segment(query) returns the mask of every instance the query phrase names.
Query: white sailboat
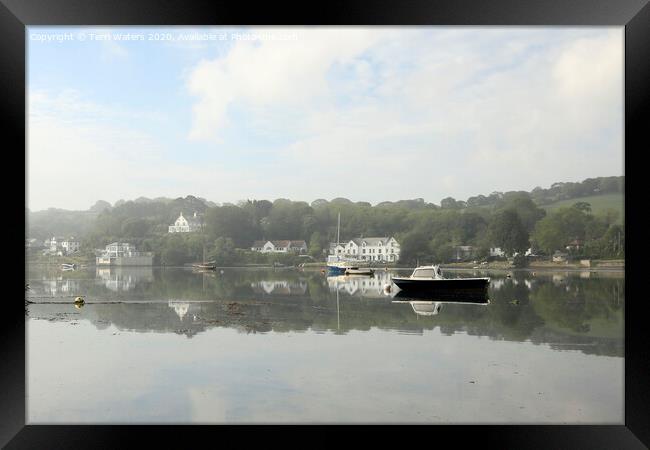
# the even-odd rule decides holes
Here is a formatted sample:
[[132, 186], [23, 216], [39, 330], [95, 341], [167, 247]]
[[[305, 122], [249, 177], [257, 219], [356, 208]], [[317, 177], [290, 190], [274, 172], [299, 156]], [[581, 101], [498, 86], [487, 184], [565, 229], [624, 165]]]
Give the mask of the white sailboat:
[[[359, 264], [361, 261], [336, 255], [328, 255], [327, 265], [328, 271], [331, 275], [352, 274], [366, 275], [370, 274], [368, 269], [359, 269]], [[340, 212], [338, 213], [337, 236], [337, 248], [340, 243]]]

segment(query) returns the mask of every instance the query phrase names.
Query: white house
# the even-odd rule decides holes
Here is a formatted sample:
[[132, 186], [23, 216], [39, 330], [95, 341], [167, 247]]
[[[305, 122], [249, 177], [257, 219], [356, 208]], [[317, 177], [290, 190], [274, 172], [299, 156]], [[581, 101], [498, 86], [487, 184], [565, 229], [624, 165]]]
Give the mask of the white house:
[[44, 249], [43, 253], [46, 254], [61, 256], [67, 255], [78, 251], [80, 247], [80, 243], [73, 237], [67, 238], [56, 237], [52, 236], [54, 237], [44, 240]]
[[470, 258], [473, 256], [474, 252], [474, 247], [470, 246], [458, 246], [454, 248], [454, 259], [457, 261], [465, 260]]
[[356, 238], [344, 243], [330, 244], [330, 254], [340, 256], [372, 261], [394, 262], [399, 260], [400, 252], [400, 244], [392, 237], [369, 237], [365, 238]]
[[62, 256], [62, 251], [60, 248], [59, 241], [60, 243], [60, 238], [55, 237], [53, 235], [53, 237], [45, 240], [44, 243], [44, 254], [49, 254], [58, 255], [60, 252]]
[[201, 218], [200, 218], [195, 211], [193, 217], [189, 218], [189, 219], [184, 217], [182, 211], [179, 216], [173, 225], [168, 226], [168, 233], [183, 232], [193, 232], [200, 231], [202, 228]]
[[264, 253], [307, 253], [307, 246], [305, 240], [276, 240], [274, 241], [255, 241], [250, 250]]
[[106, 246], [104, 250], [96, 250], [96, 265], [139, 266], [151, 266], [153, 262], [153, 252], [140, 252], [136, 250], [135, 246], [129, 243], [114, 242]]
[[68, 254], [73, 253], [78, 251], [80, 247], [80, 243], [72, 237], [68, 238], [70, 239], [66, 239], [61, 242], [61, 246], [66, 254]]
[[345, 251], [346, 247], [345, 248], [345, 243], [338, 243], [340, 244], [334, 243], [330, 243], [329, 246], [329, 254], [332, 255], [337, 255], [341, 256], [345, 255]]
[[135, 246], [129, 243], [121, 243], [115, 242], [106, 246], [104, 252], [103, 250], [103, 255], [109, 257], [115, 257], [132, 256], [136, 251]]
[[492, 257], [500, 257], [505, 256], [505, 252], [499, 247], [490, 247], [489, 251], [489, 255]]

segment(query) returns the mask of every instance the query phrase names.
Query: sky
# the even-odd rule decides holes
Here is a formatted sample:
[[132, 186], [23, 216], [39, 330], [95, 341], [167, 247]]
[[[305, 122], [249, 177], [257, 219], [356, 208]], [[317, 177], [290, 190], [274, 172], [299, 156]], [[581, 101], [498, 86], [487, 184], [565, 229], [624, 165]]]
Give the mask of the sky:
[[337, 197], [373, 203], [418, 198], [438, 204], [446, 196], [462, 199], [495, 191], [530, 190], [560, 181], [581, 181], [590, 177], [623, 175], [623, 27], [238, 27], [28, 27], [27, 32], [27, 206], [32, 212], [52, 207], [85, 211], [99, 199], [113, 203], [120, 199], [197, 196], [219, 203], [251, 199], [330, 200]]

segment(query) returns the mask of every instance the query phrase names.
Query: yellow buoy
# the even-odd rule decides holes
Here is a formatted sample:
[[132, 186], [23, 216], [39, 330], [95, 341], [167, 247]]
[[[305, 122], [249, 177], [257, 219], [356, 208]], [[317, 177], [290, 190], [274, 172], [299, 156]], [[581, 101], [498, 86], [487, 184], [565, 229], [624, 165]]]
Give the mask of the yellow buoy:
[[84, 296], [79, 296], [75, 298], [74, 303], [77, 304], [82, 305], [86, 302], [85, 301], [83, 297]]

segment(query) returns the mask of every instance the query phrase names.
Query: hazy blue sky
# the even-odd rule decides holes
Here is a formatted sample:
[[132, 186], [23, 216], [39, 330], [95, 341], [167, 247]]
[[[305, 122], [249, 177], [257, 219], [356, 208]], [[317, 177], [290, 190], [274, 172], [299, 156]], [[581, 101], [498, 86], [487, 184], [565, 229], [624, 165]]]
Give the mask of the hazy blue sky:
[[306, 200], [340, 197], [373, 202], [421, 197], [436, 204], [447, 195], [461, 200], [476, 194], [549, 186], [553, 182], [623, 174], [623, 28], [583, 27], [447, 27], [187, 28], [117, 27], [111, 28], [29, 27], [26, 36], [28, 48], [28, 206], [32, 211], [47, 208], [86, 209], [100, 198], [112, 203], [123, 198], [196, 195], [220, 203], [250, 198]]

